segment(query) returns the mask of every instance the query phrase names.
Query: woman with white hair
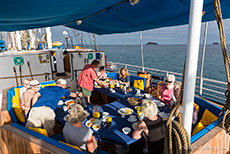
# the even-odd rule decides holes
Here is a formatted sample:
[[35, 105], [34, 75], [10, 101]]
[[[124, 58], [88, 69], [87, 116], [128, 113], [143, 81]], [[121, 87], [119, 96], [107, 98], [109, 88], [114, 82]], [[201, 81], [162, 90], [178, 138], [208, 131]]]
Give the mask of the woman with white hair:
[[130, 154], [133, 153], [148, 153], [150, 154], [155, 153], [159, 154], [163, 153], [164, 145], [164, 125], [163, 121], [161, 117], [157, 115], [158, 111], [158, 109], [156, 105], [153, 101], [149, 100], [145, 99], [147, 100], [143, 100], [142, 108], [143, 106], [143, 108], [142, 112], [146, 118], [145, 119], [140, 121], [137, 126], [134, 132], [133, 133], [133, 138], [136, 139], [140, 139], [132, 145], [130, 147]]
[[86, 112], [85, 114], [84, 109], [80, 104], [76, 104], [72, 106], [70, 114], [67, 116], [67, 120], [68, 120], [65, 124], [64, 128], [63, 129], [63, 135], [65, 142], [69, 143], [70, 144], [75, 145], [82, 149], [83, 150], [93, 153], [96, 147], [95, 145], [96, 141], [93, 135], [92, 136], [93, 132], [90, 128], [86, 127], [83, 126], [82, 123], [87, 117]]
[[172, 95], [174, 95], [174, 88], [175, 76], [173, 75], [170, 75], [166, 76], [166, 85], [163, 85], [161, 90], [160, 93], [159, 99], [163, 102], [167, 104], [168, 105], [170, 105], [170, 101], [172, 100]]

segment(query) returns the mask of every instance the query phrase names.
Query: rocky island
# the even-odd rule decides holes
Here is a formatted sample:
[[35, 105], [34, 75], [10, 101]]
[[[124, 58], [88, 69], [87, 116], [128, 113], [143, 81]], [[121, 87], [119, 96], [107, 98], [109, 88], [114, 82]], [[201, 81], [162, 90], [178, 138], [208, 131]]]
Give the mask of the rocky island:
[[158, 43], [154, 42], [149, 42], [144, 45], [158, 45]]

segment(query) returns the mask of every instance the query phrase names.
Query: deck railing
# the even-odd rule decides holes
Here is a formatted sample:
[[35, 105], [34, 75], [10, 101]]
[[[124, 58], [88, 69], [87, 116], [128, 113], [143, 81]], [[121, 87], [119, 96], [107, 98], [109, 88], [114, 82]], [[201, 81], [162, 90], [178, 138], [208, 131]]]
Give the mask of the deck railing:
[[[227, 82], [224, 82], [206, 78], [202, 78], [202, 86], [200, 83], [200, 77], [197, 77], [196, 82], [196, 88], [195, 90], [197, 95], [200, 95], [209, 99], [216, 101], [220, 103], [225, 104], [226, 96], [225, 98], [225, 93]], [[175, 72], [164, 70], [156, 69], [152, 68], [144, 67], [145, 71], [150, 72], [151, 75], [162, 76], [166, 76], [167, 74], [171, 74], [175, 75], [176, 79], [176, 81], [182, 81], [182, 77], [183, 75], [184, 74]], [[121, 67], [126, 67], [128, 70], [130, 74], [135, 75], [137, 74], [137, 71], [141, 71], [142, 69], [142, 67], [140, 66], [122, 63], [120, 63], [108, 61], [108, 65], [111, 65], [116, 66], [114, 70], [114, 71], [118, 71]]]

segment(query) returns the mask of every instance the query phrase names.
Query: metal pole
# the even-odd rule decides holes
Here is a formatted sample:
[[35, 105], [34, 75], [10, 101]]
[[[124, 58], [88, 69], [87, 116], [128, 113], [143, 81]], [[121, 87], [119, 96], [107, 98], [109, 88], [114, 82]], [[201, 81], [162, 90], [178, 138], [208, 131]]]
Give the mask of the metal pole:
[[204, 59], [205, 54], [206, 40], [207, 36], [208, 22], [206, 22], [205, 25], [204, 38], [203, 43], [202, 58], [201, 64], [200, 75], [199, 90], [199, 95], [202, 95], [203, 82], [203, 78], [202, 75], [203, 77], [203, 73]]
[[199, 48], [200, 34], [201, 24], [202, 14], [203, 4], [203, 0], [192, 0], [190, 6], [190, 12], [189, 21], [188, 34], [187, 49], [186, 64], [185, 73], [184, 88], [184, 92], [183, 96], [184, 100], [184, 109], [182, 122], [184, 127], [190, 136], [191, 136], [192, 119], [193, 113], [193, 106], [195, 91], [195, 86], [198, 58]]
[[143, 49], [142, 39], [142, 35], [141, 31], [139, 32], [140, 36], [140, 40], [141, 50], [142, 64], [142, 70], [144, 73], [144, 62]]
[[51, 28], [49, 27], [46, 28], [47, 40], [47, 45], [48, 49], [52, 49], [52, 40], [51, 36], [52, 38]]

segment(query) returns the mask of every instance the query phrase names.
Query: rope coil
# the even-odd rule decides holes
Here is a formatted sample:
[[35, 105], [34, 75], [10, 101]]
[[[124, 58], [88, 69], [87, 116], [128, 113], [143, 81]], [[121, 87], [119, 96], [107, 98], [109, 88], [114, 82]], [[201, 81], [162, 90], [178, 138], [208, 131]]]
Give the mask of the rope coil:
[[226, 103], [222, 109], [222, 110], [219, 115], [219, 119], [224, 112], [224, 115], [222, 123], [222, 128], [224, 128], [230, 135], [230, 80], [229, 69], [230, 63], [228, 54], [227, 49], [225, 37], [223, 22], [222, 17], [220, 2], [219, 0], [213, 0], [214, 10], [218, 27], [219, 31], [220, 39], [222, 50], [222, 51], [224, 62], [226, 72], [227, 82], [228, 80], [227, 89], [225, 93], [226, 99]]

